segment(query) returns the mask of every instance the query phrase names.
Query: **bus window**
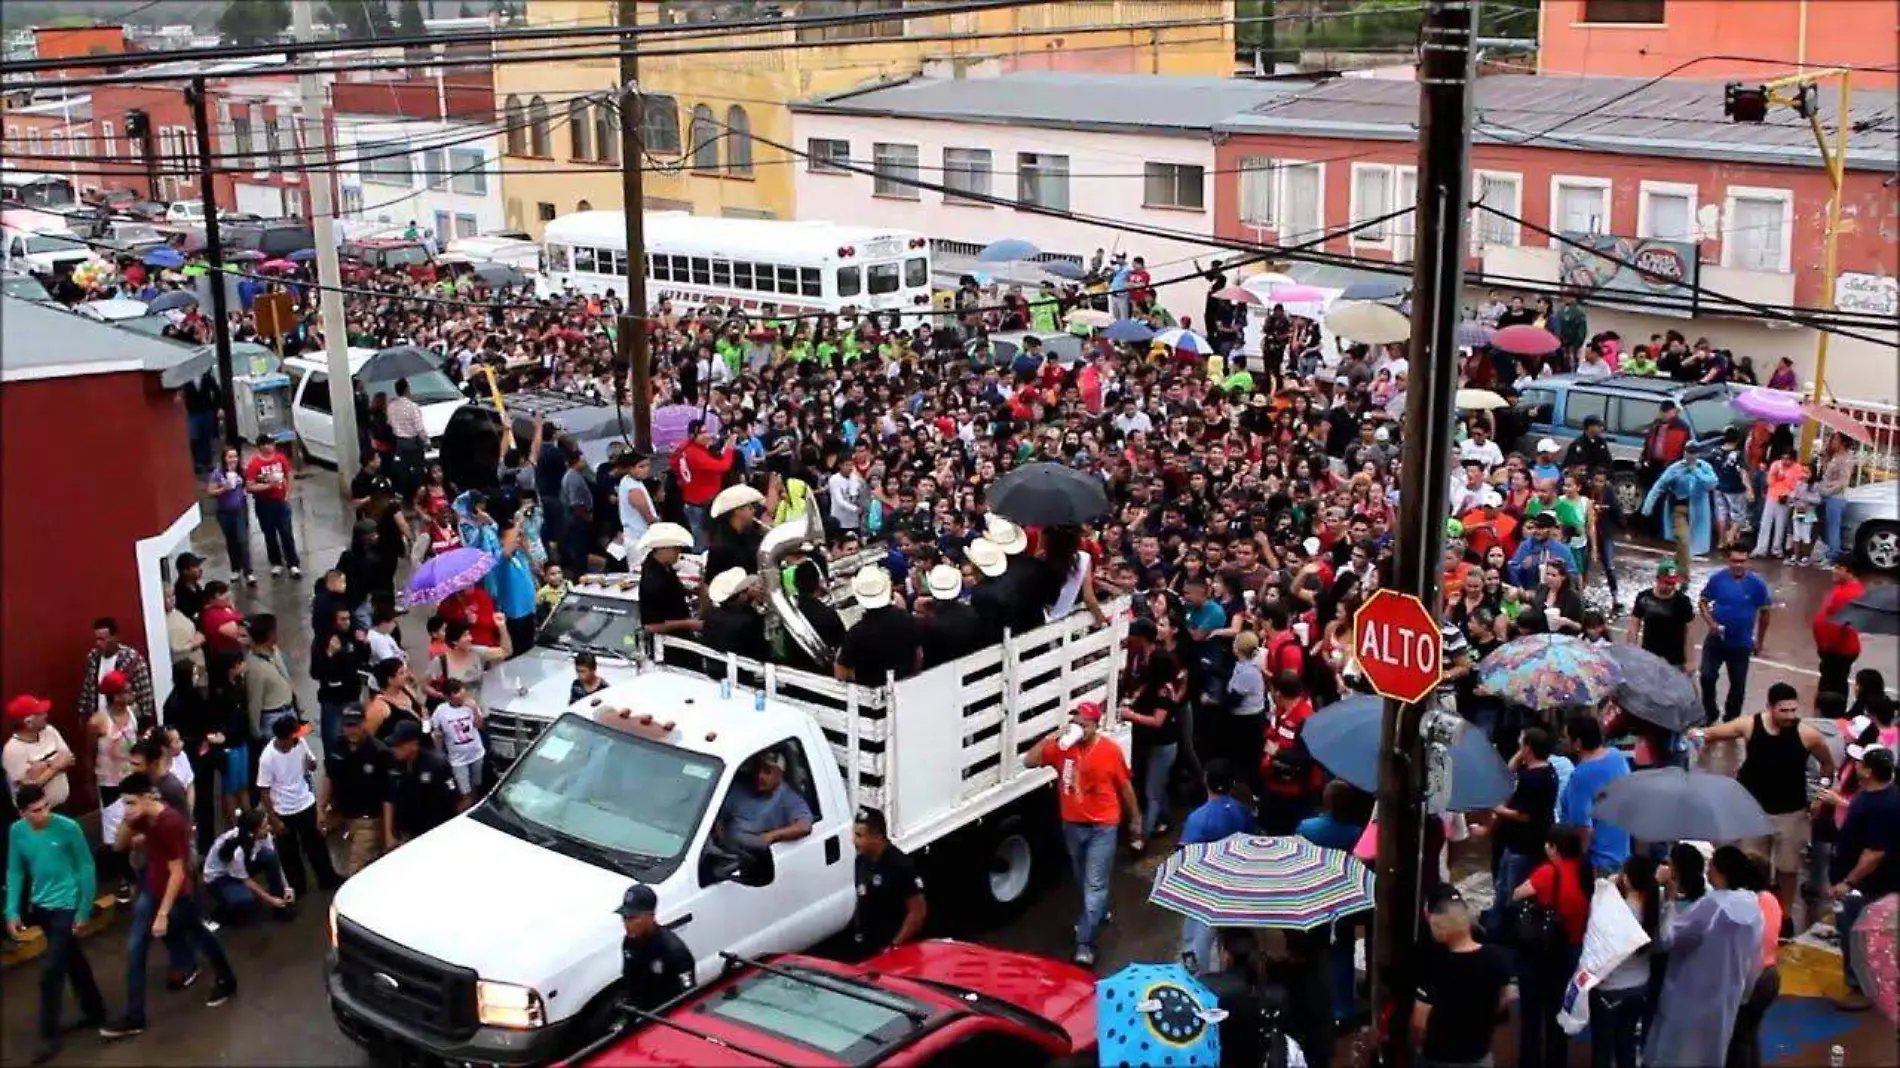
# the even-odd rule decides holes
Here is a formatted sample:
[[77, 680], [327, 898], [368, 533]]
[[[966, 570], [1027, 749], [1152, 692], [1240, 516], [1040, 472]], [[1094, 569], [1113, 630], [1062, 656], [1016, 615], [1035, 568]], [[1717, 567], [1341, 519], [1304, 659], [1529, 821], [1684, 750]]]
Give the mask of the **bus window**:
[[570, 264], [569, 247], [564, 245], [552, 244], [547, 246], [549, 269], [556, 272], [566, 272], [570, 270]]
[[860, 269], [855, 266], [839, 268], [837, 272], [837, 295], [842, 298], [855, 296], [859, 294], [862, 286]]
[[714, 285], [723, 287], [730, 286], [732, 282], [732, 266], [730, 261], [720, 260], [713, 260], [711, 266], [712, 281]]
[[684, 256], [670, 256], [670, 277], [673, 282], [684, 282], [689, 278], [688, 258]]
[[817, 298], [822, 296], [822, 285], [820, 271], [816, 268], [801, 268], [799, 272], [800, 278], [800, 293], [806, 297]]
[[627, 257], [625, 252], [620, 250], [611, 250], [610, 255], [611, 273], [617, 277], [624, 277], [627, 272]]
[[691, 259], [691, 283], [699, 285], [707, 285], [710, 281], [709, 261], [705, 258], [696, 257]]
[[927, 259], [923, 257], [910, 257], [905, 262], [905, 272], [904, 283], [906, 288], [920, 288], [928, 286], [930, 281]]
[[753, 265], [748, 262], [734, 262], [732, 266], [733, 278], [733, 284], [736, 289], [747, 290], [754, 288]]
[[898, 262], [870, 265], [867, 269], [869, 294], [874, 295], [891, 294], [900, 288], [900, 270]]
[[649, 257], [649, 277], [656, 280], [671, 281], [671, 274], [669, 257], [662, 255]]
[[574, 251], [574, 271], [593, 273], [597, 271], [597, 266], [595, 250], [589, 247], [576, 247]]
[[770, 264], [755, 263], [753, 266], [755, 278], [755, 287], [758, 291], [770, 293], [777, 291], [774, 268]]
[[781, 266], [777, 268], [777, 290], [780, 294], [791, 295], [796, 295], [800, 292], [798, 276], [798, 268]]

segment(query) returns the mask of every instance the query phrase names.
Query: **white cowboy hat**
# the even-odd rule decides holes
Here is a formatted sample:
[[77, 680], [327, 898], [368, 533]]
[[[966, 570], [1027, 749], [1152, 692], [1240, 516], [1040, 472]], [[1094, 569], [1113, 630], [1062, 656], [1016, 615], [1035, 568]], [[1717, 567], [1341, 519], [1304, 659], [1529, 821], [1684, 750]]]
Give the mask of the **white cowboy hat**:
[[713, 500], [710, 510], [711, 517], [720, 517], [742, 506], [763, 504], [764, 498], [760, 492], [746, 485], [735, 485], [722, 490]]
[[969, 545], [965, 551], [966, 558], [983, 575], [993, 578], [1001, 576], [1007, 569], [1007, 561], [1002, 550], [993, 542], [985, 539], [979, 539]]
[[1017, 555], [1027, 549], [1027, 539], [1021, 527], [1004, 517], [992, 513], [986, 516], [986, 531], [984, 538], [993, 543], [1007, 555]]
[[1558, 445], [1554, 439], [1550, 438], [1543, 438], [1537, 443], [1536, 450], [1539, 453], [1553, 453], [1558, 451]]
[[958, 600], [962, 592], [962, 575], [959, 569], [949, 564], [940, 564], [930, 569], [926, 577], [926, 586], [930, 594], [936, 599], [948, 601]]
[[722, 605], [750, 584], [754, 577], [738, 567], [732, 567], [714, 577], [708, 585], [708, 595], [713, 604]]
[[873, 565], [856, 572], [851, 581], [851, 590], [854, 598], [860, 607], [868, 610], [885, 607], [891, 603], [892, 589], [889, 572], [881, 566]]
[[640, 538], [636, 544], [636, 553], [644, 556], [657, 549], [667, 548], [690, 549], [693, 544], [693, 537], [687, 529], [679, 524], [668, 522], [660, 522], [652, 525]]

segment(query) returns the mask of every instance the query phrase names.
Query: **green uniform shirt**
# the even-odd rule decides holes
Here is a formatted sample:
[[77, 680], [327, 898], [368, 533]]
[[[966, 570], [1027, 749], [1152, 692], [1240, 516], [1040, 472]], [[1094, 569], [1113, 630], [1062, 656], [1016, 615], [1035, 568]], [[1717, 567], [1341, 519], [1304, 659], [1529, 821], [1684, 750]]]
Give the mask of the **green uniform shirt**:
[[717, 353], [727, 366], [733, 377], [739, 375], [743, 364], [744, 350], [741, 344], [722, 337], [715, 342], [715, 349]]
[[24, 818], [15, 821], [9, 832], [5, 914], [9, 922], [21, 919], [21, 888], [26, 877], [31, 877], [32, 891], [31, 904], [46, 910], [72, 910], [75, 924], [87, 921], [92, 913], [96, 883], [94, 863], [84, 833], [73, 819], [54, 813], [44, 830], [34, 830]]
[[1030, 305], [1030, 315], [1032, 328], [1040, 332], [1055, 332], [1058, 328], [1057, 316], [1059, 307], [1058, 302], [1052, 299], [1039, 299]]

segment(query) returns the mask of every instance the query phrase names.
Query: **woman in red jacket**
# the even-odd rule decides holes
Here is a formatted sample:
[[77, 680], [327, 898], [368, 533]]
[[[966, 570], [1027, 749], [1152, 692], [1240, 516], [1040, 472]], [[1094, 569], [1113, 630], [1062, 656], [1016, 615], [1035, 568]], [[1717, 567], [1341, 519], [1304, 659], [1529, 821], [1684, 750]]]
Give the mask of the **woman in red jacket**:
[[1864, 587], [1853, 572], [1848, 554], [1841, 551], [1834, 559], [1832, 588], [1812, 620], [1812, 632], [1819, 659], [1820, 679], [1817, 692], [1829, 692], [1847, 695], [1854, 664], [1861, 652], [1860, 634], [1851, 624], [1834, 620], [1833, 615], [1864, 593]]

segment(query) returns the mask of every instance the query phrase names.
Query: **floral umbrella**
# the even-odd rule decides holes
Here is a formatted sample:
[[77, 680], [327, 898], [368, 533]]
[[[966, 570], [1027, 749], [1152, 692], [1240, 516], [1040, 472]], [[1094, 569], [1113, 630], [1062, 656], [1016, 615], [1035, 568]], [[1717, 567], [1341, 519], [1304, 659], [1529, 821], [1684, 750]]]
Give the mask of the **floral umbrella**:
[[1888, 894], [1864, 908], [1848, 936], [1854, 943], [1853, 965], [1862, 991], [1890, 1021], [1900, 1022], [1900, 1016], [1896, 1015], [1900, 981], [1896, 965], [1896, 916], [1900, 911], [1900, 894]]
[[424, 562], [411, 577], [402, 599], [405, 605], [434, 604], [475, 585], [494, 567], [496, 560], [491, 554], [476, 548], [460, 548], [443, 553]]
[[1570, 635], [1533, 634], [1507, 642], [1486, 656], [1478, 665], [1479, 691], [1501, 697], [1512, 703], [1536, 709], [1592, 706], [1613, 695], [1623, 680], [1623, 672], [1617, 662], [1599, 648]]

